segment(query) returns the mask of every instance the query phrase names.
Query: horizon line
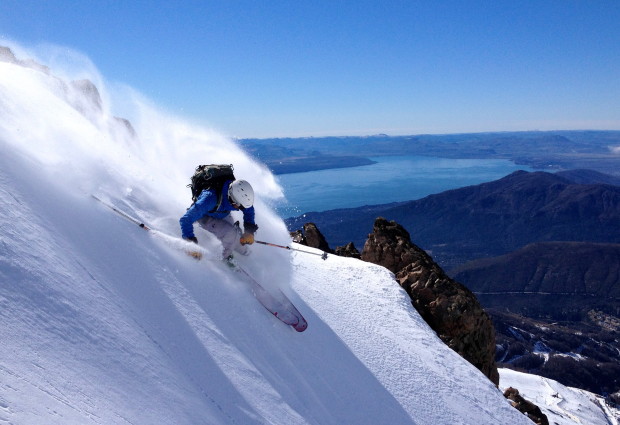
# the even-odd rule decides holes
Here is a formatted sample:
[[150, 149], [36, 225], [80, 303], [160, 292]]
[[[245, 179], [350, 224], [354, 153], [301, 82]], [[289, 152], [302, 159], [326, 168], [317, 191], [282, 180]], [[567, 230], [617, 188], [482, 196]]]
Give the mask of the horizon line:
[[545, 130], [509, 130], [487, 131], [453, 132], [455, 133], [417, 133], [395, 134], [380, 133], [360, 135], [323, 135], [319, 136], [315, 135], [303, 136], [275, 136], [253, 137], [245, 137], [229, 136], [235, 140], [265, 140], [288, 139], [309, 139], [344, 138], [361, 138], [384, 137], [390, 138], [407, 137], [434, 136], [448, 136], [492, 134], [536, 133], [557, 133], [580, 132], [620, 132], [620, 129], [567, 129]]

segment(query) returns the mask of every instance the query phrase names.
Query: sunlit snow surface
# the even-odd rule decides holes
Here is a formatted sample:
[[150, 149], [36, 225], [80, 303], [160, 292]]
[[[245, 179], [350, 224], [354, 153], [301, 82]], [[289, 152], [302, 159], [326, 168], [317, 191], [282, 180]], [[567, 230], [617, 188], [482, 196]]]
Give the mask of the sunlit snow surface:
[[518, 372], [507, 369], [500, 369], [500, 387], [504, 390], [511, 386], [518, 389], [521, 395], [538, 406], [548, 418], [550, 424], [564, 425], [583, 424], [606, 424], [617, 425], [620, 418], [620, 412], [607, 406], [603, 398], [588, 391], [567, 387], [553, 380], [533, 375]]
[[[129, 90], [135, 138], [126, 132], [105, 104], [109, 97], [101, 76], [85, 75], [96, 82], [105, 106], [100, 109], [88, 107], [92, 102], [57, 75], [81, 74], [72, 68], [47, 72], [0, 61], [0, 424], [35, 424], [473, 424], [530, 424], [483, 375], [445, 346], [424, 323], [386, 269], [358, 261], [331, 256], [325, 261], [315, 256], [255, 245], [250, 256], [239, 261], [268, 288], [281, 287], [309, 321], [309, 329], [299, 334], [273, 317], [253, 298], [246, 284], [218, 261], [220, 246], [208, 233], [197, 231], [206, 259], [197, 262], [183, 252], [193, 246], [178, 239], [178, 220], [189, 203], [188, 179], [197, 163], [232, 162], [239, 176], [252, 181], [257, 193], [258, 238], [282, 244], [290, 243], [285, 226], [268, 205], [282, 194], [272, 175], [227, 138], [159, 111]], [[93, 192], [162, 232], [150, 234], [94, 201]]]

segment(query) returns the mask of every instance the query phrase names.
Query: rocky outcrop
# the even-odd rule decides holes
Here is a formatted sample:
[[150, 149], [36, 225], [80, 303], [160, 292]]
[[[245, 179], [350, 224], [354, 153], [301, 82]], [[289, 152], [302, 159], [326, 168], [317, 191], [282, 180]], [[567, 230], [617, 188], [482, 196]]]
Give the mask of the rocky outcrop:
[[0, 62], [7, 62], [20, 66], [33, 69], [49, 76], [55, 84], [58, 90], [58, 93], [62, 95], [66, 101], [86, 118], [92, 122], [100, 123], [107, 120], [110, 132], [117, 137], [124, 137], [129, 144], [137, 137], [137, 133], [129, 120], [119, 117], [107, 117], [104, 112], [103, 101], [98, 88], [91, 80], [87, 79], [75, 80], [68, 83], [58, 77], [52, 75], [49, 68], [31, 59], [25, 60], [18, 59], [10, 48], [5, 46], [0, 46]]
[[339, 256], [360, 259], [360, 253], [353, 243], [351, 242], [343, 246], [339, 246], [334, 251], [330, 248], [328, 243], [323, 235], [314, 223], [304, 223], [303, 230], [290, 231], [290, 235], [293, 242], [319, 249], [325, 252], [332, 253]]
[[2, 61], [12, 63], [17, 63], [17, 60], [14, 54], [11, 49], [5, 46], [0, 46], [0, 61]]
[[303, 227], [303, 232], [308, 246], [319, 249], [326, 252], [332, 252], [325, 238], [314, 223], [306, 223]]
[[294, 242], [302, 244], [313, 248], [317, 248], [325, 252], [333, 253], [323, 235], [314, 223], [305, 223], [302, 230], [290, 232], [291, 237]]
[[79, 95], [72, 99], [75, 108], [84, 114], [84, 111], [91, 109], [99, 113], [103, 111], [102, 104], [102, 99], [98, 89], [94, 83], [86, 78], [81, 80], [75, 80], [71, 82], [71, 86]]
[[133, 138], [137, 137], [137, 133], [133, 126], [129, 120], [121, 117], [113, 117], [114, 121], [132, 138]]
[[26, 60], [21, 60], [17, 58], [12, 50], [8, 47], [4, 46], [0, 46], [0, 61], [11, 63], [21, 66], [31, 68], [45, 73], [49, 75], [50, 72], [49, 67], [42, 65], [35, 61], [30, 59]]
[[[337, 255], [357, 258], [383, 266], [396, 274], [397, 281], [410, 295], [413, 305], [424, 319], [445, 343], [476, 367], [498, 386], [499, 377], [495, 361], [495, 333], [491, 319], [481, 306], [472, 292], [462, 285], [448, 277], [426, 252], [412, 243], [408, 232], [396, 222], [377, 217], [374, 224], [373, 233], [370, 234], [361, 255], [352, 243], [336, 249]], [[314, 223], [305, 223], [302, 230], [291, 232], [291, 237], [296, 242], [328, 252], [332, 252], [322, 234]]]
[[361, 255], [359, 251], [352, 242], [351, 242], [344, 246], [340, 246], [335, 249], [335, 254], [339, 256], [360, 259]]
[[385, 267], [394, 273], [398, 272], [405, 267], [417, 259], [416, 250], [412, 249], [413, 244], [411, 242], [409, 233], [401, 226], [393, 221], [388, 221], [380, 217], [375, 220], [373, 233], [369, 235], [361, 254], [361, 259], [365, 261], [381, 265]]
[[497, 385], [500, 381], [494, 358], [495, 354], [495, 333], [492, 321], [471, 291], [445, 274], [426, 252], [411, 242], [409, 234], [403, 227], [393, 221], [388, 221], [383, 218], [376, 218], [373, 231], [369, 236], [361, 255], [362, 260], [381, 265], [396, 273], [397, 280], [410, 296], [414, 306], [429, 325], [447, 345], [476, 367]]
[[511, 401], [512, 406], [524, 414], [537, 425], [550, 425], [547, 416], [543, 414], [540, 408], [531, 402], [525, 399], [520, 395], [518, 390], [512, 387], [510, 387], [504, 391], [504, 396]]
[[305, 238], [302, 231], [300, 230], [295, 230], [297, 231], [293, 231], [289, 232], [291, 238], [293, 242], [304, 245], [307, 245]]

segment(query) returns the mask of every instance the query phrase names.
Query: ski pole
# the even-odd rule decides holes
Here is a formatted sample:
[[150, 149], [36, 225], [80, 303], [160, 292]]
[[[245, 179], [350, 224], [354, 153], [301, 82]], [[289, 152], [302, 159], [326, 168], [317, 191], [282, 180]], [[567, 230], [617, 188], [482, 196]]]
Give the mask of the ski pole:
[[321, 256], [322, 259], [325, 260], [327, 259], [327, 252], [322, 251], [322, 254], [312, 252], [299, 249], [288, 246], [280, 245], [272, 243], [256, 240], [253, 242], [260, 244], [269, 246], [274, 247], [290, 250], [304, 253], [309, 254]]
[[[139, 220], [133, 217], [125, 212], [106, 202], [101, 199], [93, 194], [92, 197], [96, 200], [128, 221], [137, 225], [141, 228], [153, 234], [160, 235], [160, 238], [169, 238], [173, 239], [174, 237], [165, 233], [159, 231], [149, 227]], [[186, 250], [185, 253], [194, 258], [198, 260], [202, 259], [203, 254], [199, 251]]]
[[129, 221], [148, 231], [149, 231], [153, 230], [147, 226], [146, 225], [135, 218], [129, 215], [123, 211], [108, 203], [102, 200], [93, 194], [91, 196], [102, 204], [104, 205], [124, 218]]

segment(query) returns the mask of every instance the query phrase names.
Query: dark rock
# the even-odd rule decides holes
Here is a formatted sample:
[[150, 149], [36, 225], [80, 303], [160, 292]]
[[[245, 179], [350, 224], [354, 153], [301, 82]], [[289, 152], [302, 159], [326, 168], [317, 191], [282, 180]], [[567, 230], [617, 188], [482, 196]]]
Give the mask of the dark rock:
[[351, 242], [344, 246], [340, 246], [335, 249], [335, 254], [339, 256], [348, 257], [359, 259], [361, 258], [361, 255], [359, 251], [352, 242]]
[[307, 243], [302, 231], [301, 230], [297, 230], [289, 233], [291, 238], [293, 242], [307, 246]]
[[408, 232], [397, 223], [379, 217], [375, 222], [374, 231], [369, 236], [361, 255], [362, 260], [381, 265], [396, 273], [397, 280], [410, 296], [413, 304], [423, 318], [446, 344], [480, 370], [493, 382], [498, 386], [499, 376], [495, 362], [495, 333], [491, 319], [483, 309], [473, 293], [464, 286], [448, 277], [426, 252], [411, 242]]
[[306, 223], [303, 227], [303, 231], [307, 246], [319, 249], [326, 252], [333, 252], [329, 247], [327, 242], [322, 234], [314, 223]]
[[524, 414], [536, 424], [541, 425], [549, 425], [549, 422], [547, 416], [543, 414], [540, 408], [531, 402], [527, 400], [520, 395], [518, 390], [512, 387], [510, 387], [504, 392], [504, 396], [511, 401], [513, 406], [522, 413]]
[[373, 233], [369, 235], [361, 254], [361, 259], [368, 262], [381, 265], [394, 273], [396, 273], [413, 262], [416, 258], [416, 251], [411, 249], [413, 244], [411, 243], [409, 233], [401, 226], [393, 221], [388, 222], [385, 218], [380, 217], [375, 220]]

